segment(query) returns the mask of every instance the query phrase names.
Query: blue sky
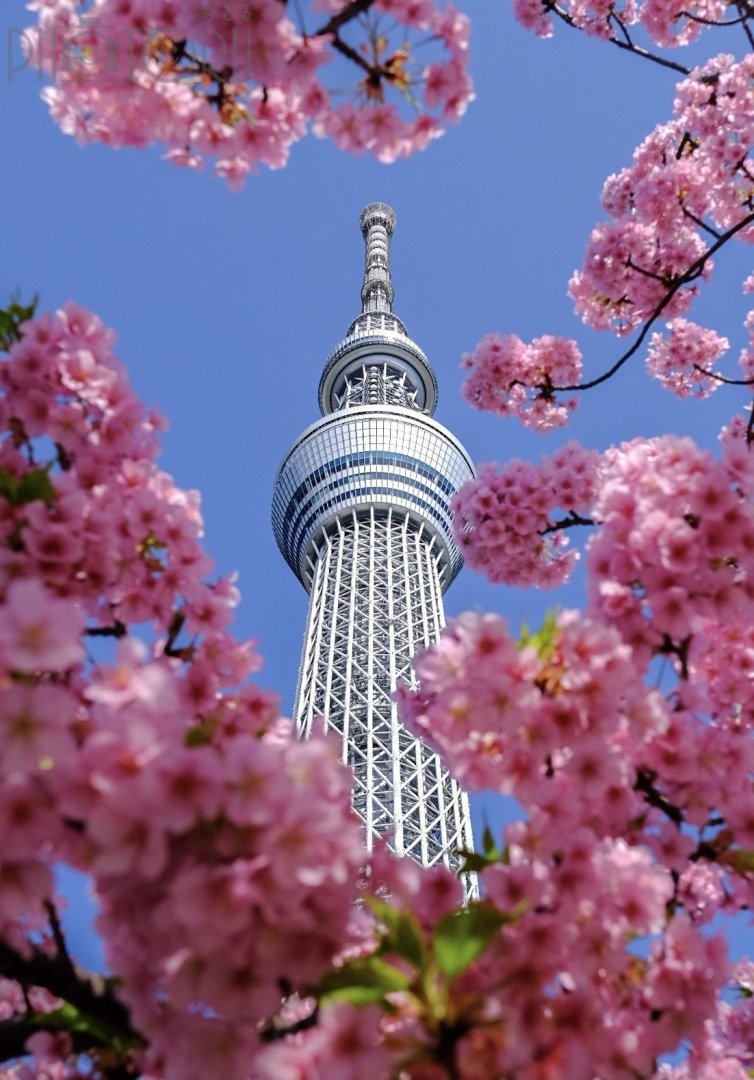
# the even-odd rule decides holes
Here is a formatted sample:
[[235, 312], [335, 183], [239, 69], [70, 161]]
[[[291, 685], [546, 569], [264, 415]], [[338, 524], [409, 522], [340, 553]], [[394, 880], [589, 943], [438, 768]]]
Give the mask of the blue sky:
[[[231, 194], [210, 173], [185, 172], [160, 160], [160, 153], [79, 148], [48, 119], [35, 73], [3, 71], [0, 80], [2, 250], [0, 301], [18, 288], [24, 297], [40, 292], [42, 307], [55, 307], [69, 298], [95, 310], [119, 333], [118, 351], [139, 393], [169, 418], [162, 465], [182, 486], [202, 490], [207, 549], [222, 573], [238, 569], [243, 597], [235, 628], [239, 637], [257, 637], [266, 662], [260, 681], [281, 691], [284, 710], [291, 709], [306, 614], [306, 595], [276, 550], [269, 521], [271, 492], [280, 459], [302, 429], [318, 417], [316, 390], [323, 363], [359, 309], [363, 246], [357, 222], [360, 209], [374, 199], [391, 203], [399, 219], [392, 247], [396, 311], [433, 363], [441, 390], [436, 417], [459, 437], [477, 462], [542, 455], [573, 436], [596, 448], [633, 436], [686, 430], [710, 444], [722, 422], [745, 403], [738, 391], [722, 391], [702, 406], [682, 405], [646, 378], [639, 363], [585, 398], [570, 430], [539, 437], [468, 408], [460, 398], [460, 356], [488, 331], [576, 335], [582, 344], [587, 372], [595, 375], [619, 354], [615, 338], [585, 332], [573, 315], [565, 286], [599, 214], [599, 191], [606, 176], [628, 162], [636, 143], [671, 111], [674, 74], [564, 29], [543, 43], [514, 24], [507, 0], [458, 0], [473, 19], [472, 57], [477, 96], [466, 117], [421, 155], [392, 166], [338, 153], [331, 145], [311, 138], [293, 148], [290, 165], [280, 172], [261, 171], [240, 194]], [[465, 569], [446, 597], [448, 615], [471, 608], [502, 611], [514, 624], [538, 625], [548, 605], [581, 603], [580, 584], [549, 594], [495, 588]], [[731, 337], [735, 355], [745, 341], [740, 281], [752, 268], [744, 250], [724, 255], [698, 317]], [[3, 0], [7, 34], [29, 22], [22, 0]], [[477, 823], [485, 801], [475, 801]]]

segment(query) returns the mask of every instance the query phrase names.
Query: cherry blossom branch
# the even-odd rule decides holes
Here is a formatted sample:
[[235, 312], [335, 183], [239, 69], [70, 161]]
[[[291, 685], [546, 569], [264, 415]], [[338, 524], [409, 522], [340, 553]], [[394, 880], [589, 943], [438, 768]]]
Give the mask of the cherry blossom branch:
[[716, 239], [720, 239], [721, 233], [705, 222], [686, 207], [683, 207], [683, 214], [690, 220], [700, 228]]
[[738, 386], [749, 386], [754, 385], [754, 378], [746, 379], [733, 379], [722, 375], [716, 372], [704, 368], [694, 362], [693, 368], [702, 374], [723, 384]]
[[591, 380], [578, 384], [555, 386], [554, 391], [565, 392], [584, 391], [600, 385], [613, 377], [628, 360], [637, 352], [644, 342], [649, 332], [661, 316], [679, 290], [699, 277], [708, 261], [725, 244], [740, 232], [754, 223], [754, 212], [751, 212], [724, 233], [682, 274], [676, 278], [643, 326], [633, 343], [615, 362], [606, 372]]
[[568, 516], [561, 520], [555, 522], [539, 532], [539, 535], [548, 535], [546, 534], [577, 526], [593, 526], [595, 523], [592, 518], [585, 517], [573, 511], [569, 511]]
[[67, 963], [69, 970], [73, 970], [73, 966], [64, 936], [62, 928], [55, 905], [51, 900], [47, 899], [43, 905], [48, 914], [50, 926], [55, 944], [62, 962]]
[[[34, 1034], [51, 1031], [51, 1024], [45, 1013], [33, 1011], [0, 1020], [0, 1061], [7, 1061], [23, 1057], [28, 1054], [26, 1043]], [[141, 1070], [121, 1062], [109, 1065], [103, 1070], [99, 1061], [100, 1070], [97, 1075], [106, 1076], [108, 1080], [137, 1080]], [[71, 1047], [76, 1053], [91, 1056], [93, 1040], [91, 1034], [74, 1031], [66, 1031]]]
[[[352, 0], [341, 11], [336, 13], [312, 35], [303, 36], [331, 36], [331, 46], [347, 59], [363, 69], [372, 79], [388, 78], [391, 73], [385, 66], [372, 64], [356, 50], [341, 39], [338, 32], [340, 28], [366, 12], [373, 6], [375, 0]], [[189, 66], [183, 69], [183, 74], [194, 74], [198, 77], [209, 78], [216, 87], [215, 93], [207, 95], [207, 101], [221, 109], [232, 100], [234, 94], [229, 90], [234, 72], [230, 67], [218, 69], [205, 59], [196, 55], [189, 49], [187, 39], [170, 42], [170, 57], [173, 63], [177, 65], [185, 61]]]
[[26, 1044], [28, 1039], [42, 1029], [34, 1015], [23, 1014], [0, 1021], [0, 1061], [6, 1061], [21, 1057], [27, 1053]]
[[[611, 43], [620, 48], [662, 66], [686, 75], [690, 75], [691, 69], [675, 61], [649, 51], [633, 42], [625, 26], [614, 12], [613, 17], [624, 36], [624, 41], [614, 36], [606, 39]], [[573, 29], [581, 31], [583, 27], [579, 27], [568, 13], [558, 6], [556, 0], [543, 0], [543, 7], [557, 16], [564, 22]]]
[[[742, 27], [749, 43], [750, 48], [754, 50], [754, 34], [746, 18], [742, 23]], [[737, 4], [738, 10], [743, 12], [745, 9], [749, 16], [752, 12], [751, 11], [750, 5], [743, 0], [739, 0]]]
[[642, 794], [649, 805], [659, 810], [675, 824], [680, 828], [684, 822], [684, 816], [680, 809], [668, 800], [654, 785], [654, 776], [648, 770], [638, 769], [634, 789]]
[[261, 1041], [267, 1043], [277, 1041], [315, 1027], [319, 1020], [319, 1005], [317, 1004], [312, 1013], [295, 1022], [288, 1025], [281, 1025], [274, 1019], [261, 1028], [259, 1034]]
[[332, 34], [335, 35], [341, 27], [358, 16], [367, 12], [374, 2], [374, 0], [351, 0], [341, 11], [333, 15], [326, 24], [316, 31], [316, 36]]
[[683, 17], [693, 22], [712, 27], [729, 27], [742, 24], [750, 18], [751, 13], [747, 11], [736, 18], [728, 20], [714, 20], [703, 17], [684, 10], [679, 13], [679, 17]]
[[126, 625], [119, 620], [115, 620], [112, 626], [106, 626], [90, 627], [85, 630], [86, 635], [92, 637], [113, 637], [117, 639], [124, 637], [128, 631]]
[[27, 956], [19, 952], [4, 941], [0, 941], [0, 974], [22, 985], [43, 987], [55, 996], [69, 1003], [85, 1014], [93, 1018], [117, 1032], [123, 1042], [141, 1046], [142, 1038], [131, 1026], [129, 1012], [115, 995], [111, 981], [88, 971], [73, 961], [68, 954], [59, 952], [51, 956], [34, 945]]

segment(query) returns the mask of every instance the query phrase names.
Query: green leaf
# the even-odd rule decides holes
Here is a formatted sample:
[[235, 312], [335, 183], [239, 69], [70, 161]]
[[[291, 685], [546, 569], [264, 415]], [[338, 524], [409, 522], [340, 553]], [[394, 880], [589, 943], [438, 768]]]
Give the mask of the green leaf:
[[464, 860], [459, 872], [462, 873], [475, 873], [480, 872], [486, 869], [490, 866], [505, 861], [504, 857], [493, 857], [472, 851], [462, 849], [455, 852]]
[[390, 903], [374, 897], [366, 897], [366, 904], [384, 928], [379, 950], [381, 956], [393, 954], [405, 959], [420, 971], [425, 967], [427, 959], [426, 950], [420, 925], [414, 916], [409, 912], [393, 907]]
[[6, 351], [20, 338], [19, 326], [33, 317], [38, 301], [38, 296], [35, 296], [30, 305], [22, 305], [15, 295], [6, 310], [0, 310], [0, 350]]
[[19, 482], [17, 477], [4, 468], [0, 468], [0, 495], [9, 501], [15, 503], [16, 494]]
[[33, 469], [20, 478], [13, 501], [18, 505], [40, 500], [50, 507], [53, 501], [55, 493], [47, 469]]
[[489, 825], [485, 825], [482, 837], [482, 853], [462, 849], [457, 852], [464, 860], [460, 873], [479, 872], [492, 865], [499, 864], [507, 865], [509, 856], [507, 847], [500, 849]]
[[50, 1012], [36, 1013], [32, 1016], [40, 1027], [49, 1031], [58, 1030], [79, 1034], [91, 1039], [93, 1044], [110, 1048], [120, 1054], [139, 1044], [137, 1037], [130, 1037], [106, 1022], [81, 1011], [72, 1004], [64, 1002], [60, 1007]]
[[55, 492], [49, 476], [48, 470], [44, 468], [33, 469], [18, 478], [6, 469], [0, 468], [0, 495], [16, 506], [39, 500], [50, 506], [53, 500]]
[[453, 980], [480, 957], [492, 939], [496, 937], [502, 925], [511, 920], [507, 915], [488, 904], [478, 904], [447, 915], [439, 922], [434, 932], [434, 953], [437, 966], [445, 977]]
[[738, 849], [725, 852], [723, 861], [739, 873], [744, 874], [749, 874], [754, 872], [754, 850], [744, 850]]
[[406, 973], [375, 955], [349, 962], [329, 973], [310, 991], [321, 1001], [341, 1000], [356, 1005], [365, 1005], [373, 1003], [380, 1003], [387, 993], [408, 989], [412, 980]]
[[532, 635], [526, 624], [522, 624], [518, 646], [520, 650], [528, 646], [533, 648], [541, 660], [546, 661], [550, 659], [552, 655], [559, 636], [559, 629], [557, 623], [558, 609], [552, 609], [547, 612], [542, 627]]

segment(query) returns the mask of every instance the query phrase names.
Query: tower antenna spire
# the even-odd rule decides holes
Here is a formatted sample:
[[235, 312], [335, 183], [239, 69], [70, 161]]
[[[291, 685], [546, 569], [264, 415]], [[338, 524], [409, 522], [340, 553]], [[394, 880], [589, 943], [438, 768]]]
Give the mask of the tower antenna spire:
[[376, 202], [369, 204], [361, 213], [359, 221], [365, 244], [365, 266], [364, 281], [361, 293], [362, 301], [362, 313], [392, 312], [394, 292], [391, 279], [389, 255], [389, 244], [396, 222], [396, 214], [386, 203]]

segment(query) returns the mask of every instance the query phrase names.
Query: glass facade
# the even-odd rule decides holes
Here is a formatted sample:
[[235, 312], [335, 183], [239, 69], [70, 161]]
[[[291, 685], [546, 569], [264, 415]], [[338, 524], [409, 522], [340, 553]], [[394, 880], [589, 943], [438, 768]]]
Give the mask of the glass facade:
[[308, 429], [289, 452], [279, 470], [273, 502], [273, 526], [278, 544], [288, 563], [307, 588], [311, 586], [309, 559], [316, 536], [330, 521], [353, 507], [401, 507], [435, 535], [440, 549], [443, 589], [447, 587], [460, 568], [462, 558], [452, 536], [450, 500], [459, 487], [473, 476], [473, 466], [465, 451], [449, 432], [432, 419], [418, 412], [393, 406], [365, 407], [347, 409], [326, 417]]

